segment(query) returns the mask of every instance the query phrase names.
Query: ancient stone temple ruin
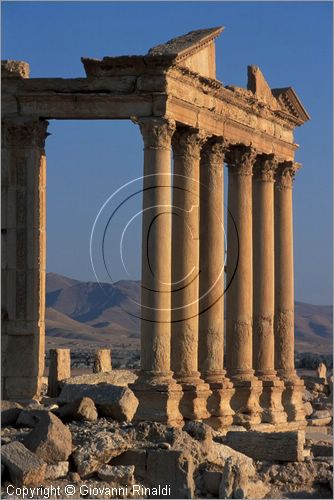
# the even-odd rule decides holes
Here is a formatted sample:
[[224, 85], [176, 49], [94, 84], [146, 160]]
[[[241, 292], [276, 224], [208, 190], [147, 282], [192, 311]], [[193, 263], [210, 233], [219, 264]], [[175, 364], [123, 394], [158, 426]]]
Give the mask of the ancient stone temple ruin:
[[[297, 146], [293, 138], [294, 129], [310, 118], [291, 87], [271, 89], [257, 66], [249, 66], [247, 88], [225, 85], [216, 79], [215, 39], [224, 29], [214, 28], [195, 31], [150, 49], [145, 56], [106, 57], [101, 60], [82, 59], [87, 78], [29, 78], [29, 65], [23, 62], [5, 60], [2, 64], [3, 112], [2, 136], [2, 252], [2, 355], [3, 397], [9, 399], [38, 397], [44, 368], [45, 262], [46, 243], [45, 230], [46, 157], [44, 149], [49, 119], [128, 119], [138, 124], [144, 143], [142, 258], [141, 369], [138, 379], [131, 387], [139, 401], [136, 420], [155, 420], [179, 426], [186, 419], [204, 420], [217, 429], [235, 423], [251, 428], [266, 424], [272, 428], [303, 426], [304, 416], [301, 397], [303, 385], [294, 368], [294, 305], [292, 197], [294, 176], [301, 166], [293, 160]], [[226, 216], [224, 221], [224, 163], [228, 172], [228, 195]]]

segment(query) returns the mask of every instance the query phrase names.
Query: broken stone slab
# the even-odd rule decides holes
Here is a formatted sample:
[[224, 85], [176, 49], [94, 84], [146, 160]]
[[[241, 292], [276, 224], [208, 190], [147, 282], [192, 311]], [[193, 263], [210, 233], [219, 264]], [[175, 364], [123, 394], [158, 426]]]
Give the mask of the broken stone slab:
[[35, 414], [39, 419], [38, 423], [25, 439], [24, 443], [27, 448], [35, 453], [49, 464], [52, 464], [67, 460], [72, 451], [72, 438], [70, 430], [64, 425], [58, 417], [50, 412], [42, 411], [36, 411]]
[[69, 468], [69, 462], [67, 461], [62, 461], [55, 464], [47, 465], [46, 468], [45, 479], [48, 480], [55, 480], [60, 478], [64, 478], [67, 476]]
[[195, 489], [194, 481], [193, 477], [194, 469], [192, 458], [190, 455], [185, 454], [181, 451], [173, 450], [148, 450], [147, 461], [147, 481], [150, 487], [157, 488], [162, 485], [170, 485], [172, 495], [168, 495], [164, 498], [193, 498]]
[[[250, 477], [255, 475], [256, 471], [253, 463], [253, 459], [245, 454], [242, 453], [225, 444], [213, 442], [210, 452], [207, 457], [207, 461], [213, 464], [220, 466], [225, 463], [227, 459], [231, 458], [234, 464], [242, 468], [245, 473]], [[249, 434], [248, 432], [242, 434]]]
[[329, 425], [331, 423], [332, 419], [332, 417], [327, 417], [323, 418], [311, 418], [307, 419], [307, 425], [310, 426], [320, 427]]
[[111, 459], [121, 454], [130, 447], [129, 443], [120, 432], [108, 433], [103, 431], [98, 433], [76, 449], [73, 454], [73, 458], [77, 471], [82, 478], [87, 478], [99, 470], [102, 465], [109, 463]]
[[95, 351], [94, 356], [93, 369], [93, 373], [99, 373], [110, 372], [112, 371], [111, 356], [111, 350], [109, 349], [99, 349]]
[[229, 498], [238, 499], [247, 499], [245, 498], [260, 499], [264, 498], [268, 492], [269, 488], [261, 481], [254, 479], [250, 479], [247, 473], [238, 465], [234, 463], [232, 458], [228, 458], [225, 462], [219, 486], [218, 498], [231, 499]]
[[257, 432], [253, 431], [247, 433], [231, 432], [227, 432], [224, 442], [226, 445], [258, 461], [290, 461], [295, 462], [304, 460], [305, 431], [271, 432]]
[[313, 411], [312, 416], [312, 418], [319, 419], [327, 418], [332, 417], [332, 410], [325, 409], [323, 410], [317, 410]]
[[33, 486], [41, 484], [45, 480], [46, 463], [35, 454], [30, 451], [21, 443], [17, 441], [14, 441], [1, 447], [1, 460], [8, 470], [11, 479], [15, 485], [19, 486], [23, 485], [28, 486]]
[[85, 397], [66, 404], [55, 410], [54, 413], [63, 421], [69, 421], [73, 420], [84, 421], [96, 421], [98, 417], [97, 410], [93, 400], [87, 397]]
[[59, 397], [59, 402], [62, 403], [73, 401], [73, 399], [87, 397], [93, 400], [97, 407], [99, 415], [105, 417], [110, 417], [116, 420], [130, 422], [137, 411], [138, 401], [133, 392], [129, 388], [103, 383], [95, 385], [89, 384], [67, 384], [63, 386], [61, 393]]
[[98, 470], [98, 477], [102, 480], [107, 482], [111, 482], [122, 485], [129, 485], [134, 483], [134, 477], [135, 465], [120, 465], [116, 466], [108, 465], [102, 465]]
[[23, 408], [21, 405], [15, 402], [11, 401], [10, 401], [5, 400], [1, 401], [1, 426], [15, 425], [17, 419]]
[[86, 374], [69, 378], [64, 380], [60, 383], [61, 387], [84, 384], [93, 385], [104, 383], [119, 386], [126, 386], [136, 381], [138, 377], [136, 372], [128, 370], [118, 369], [117, 370], [113, 370], [109, 373], [104, 373]]
[[146, 469], [147, 453], [145, 449], [131, 449], [126, 451], [118, 456], [112, 459], [110, 463], [112, 465], [133, 465], [135, 468], [135, 473], [136, 477], [140, 479], [145, 480], [146, 476]]

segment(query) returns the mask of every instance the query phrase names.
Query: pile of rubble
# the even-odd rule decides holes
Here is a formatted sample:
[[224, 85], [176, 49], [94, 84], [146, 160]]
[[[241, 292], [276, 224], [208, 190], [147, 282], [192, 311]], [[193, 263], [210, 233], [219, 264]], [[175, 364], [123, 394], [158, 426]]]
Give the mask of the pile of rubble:
[[[234, 426], [225, 434], [213, 430], [203, 422], [187, 422], [181, 430], [158, 423], [132, 422], [138, 403], [134, 395], [126, 385], [136, 377], [132, 372], [114, 370], [111, 374], [103, 373], [72, 378], [64, 382], [57, 398], [45, 397], [41, 403], [31, 402], [25, 405], [6, 401], [2, 401], [2, 498], [15, 498], [14, 489], [17, 497], [22, 497], [23, 487], [28, 487], [32, 498], [44, 498], [45, 492], [37, 486], [54, 487], [51, 498], [274, 498], [332, 498], [332, 437], [330, 430], [332, 405], [329, 396], [330, 384], [306, 381], [305, 407], [309, 409], [309, 424], [305, 431], [273, 432], [246, 432], [243, 428]], [[68, 492], [68, 484], [75, 489]]]

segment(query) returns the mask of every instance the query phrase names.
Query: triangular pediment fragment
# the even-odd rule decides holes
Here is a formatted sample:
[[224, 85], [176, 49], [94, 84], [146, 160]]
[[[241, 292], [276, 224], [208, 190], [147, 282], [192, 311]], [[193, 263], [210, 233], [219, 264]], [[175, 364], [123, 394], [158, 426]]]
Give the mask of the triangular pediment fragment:
[[214, 39], [223, 31], [224, 27], [217, 27], [213, 28], [192, 31], [184, 35], [174, 38], [163, 44], [158, 45], [150, 49], [147, 56], [173, 57], [176, 63], [204, 76], [215, 79], [216, 77], [215, 52], [215, 48]]

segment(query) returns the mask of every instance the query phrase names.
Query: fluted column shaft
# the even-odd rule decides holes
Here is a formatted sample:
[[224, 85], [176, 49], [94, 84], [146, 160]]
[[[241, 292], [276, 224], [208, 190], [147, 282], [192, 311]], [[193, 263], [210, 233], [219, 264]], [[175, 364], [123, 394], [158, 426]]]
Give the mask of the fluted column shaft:
[[198, 130], [186, 127], [180, 127], [176, 131], [172, 139], [174, 163], [173, 192], [172, 261], [172, 356], [171, 365], [177, 381], [181, 383], [184, 391], [184, 396], [181, 402], [181, 412], [185, 418], [203, 418], [207, 415], [205, 395], [201, 393], [202, 388], [208, 390], [200, 378], [198, 370], [198, 320], [199, 267], [199, 174], [200, 152], [203, 140]]
[[274, 313], [274, 196], [273, 188], [275, 163], [272, 155], [262, 155], [257, 158], [254, 166], [253, 183], [253, 269], [254, 273], [253, 304], [253, 366], [258, 376], [270, 376], [275, 375], [274, 364], [274, 331], [273, 327]]
[[208, 140], [203, 149], [201, 160], [200, 183], [200, 275], [199, 281], [200, 285], [199, 347], [198, 351], [199, 367], [202, 377], [208, 377], [220, 376], [225, 373], [223, 367], [224, 345], [224, 274], [225, 252], [224, 217], [223, 201], [224, 195], [223, 189], [224, 179], [224, 141], [216, 139]]
[[288, 420], [304, 420], [304, 412], [302, 402], [303, 383], [296, 373], [294, 366], [294, 273], [293, 250], [293, 218], [292, 189], [295, 172], [301, 166], [291, 161], [287, 161], [279, 164], [276, 174], [275, 191], [275, 317], [274, 321], [275, 337], [275, 366], [279, 375], [285, 383], [285, 390], [283, 394], [283, 404], [288, 416]]
[[175, 122], [159, 119], [142, 119], [139, 123], [144, 142], [144, 166], [143, 199], [142, 244], [142, 257], [141, 320], [141, 368], [145, 371], [162, 373], [170, 371], [170, 313], [171, 301], [170, 294], [171, 272], [171, 248], [170, 244], [171, 228], [171, 139], [175, 129]]
[[253, 366], [255, 370], [255, 375], [263, 382], [263, 389], [260, 399], [260, 404], [263, 410], [262, 421], [270, 423], [286, 422], [286, 417], [282, 404], [282, 393], [284, 385], [276, 376], [276, 372], [274, 368], [274, 280], [275, 276], [274, 263], [274, 175], [277, 164], [273, 155], [262, 154], [257, 156], [253, 171]]
[[177, 425], [181, 423], [182, 418], [178, 410], [178, 406], [182, 393], [181, 389], [172, 378], [170, 366], [171, 324], [171, 214], [171, 139], [175, 129], [175, 122], [169, 119], [157, 118], [143, 118], [138, 121], [144, 142], [143, 220], [142, 227], [141, 337], [141, 370], [139, 378], [132, 387], [140, 403], [134, 420], [154, 420]]
[[257, 153], [250, 148], [240, 145], [231, 147], [227, 157], [229, 175], [228, 192], [228, 240], [227, 263], [227, 303], [226, 307], [227, 329], [226, 335], [227, 349], [226, 357], [227, 373], [233, 382], [236, 390], [231, 402], [232, 408], [236, 413], [234, 422], [247, 425], [260, 423], [260, 409], [258, 400], [262, 385], [254, 376], [254, 371], [252, 367], [252, 333], [253, 287], [252, 234], [252, 168]]
[[218, 428], [231, 424], [233, 420], [230, 405], [230, 400], [233, 393], [231, 382], [226, 378], [226, 373], [223, 367], [224, 357], [224, 297], [225, 285], [224, 281], [225, 251], [224, 210], [224, 139], [217, 137], [210, 137], [202, 148], [200, 168], [200, 276], [199, 307], [200, 311], [199, 320], [199, 339], [198, 354], [199, 368], [202, 378], [209, 384], [213, 393], [208, 402], [208, 408], [211, 414], [208, 423]]

